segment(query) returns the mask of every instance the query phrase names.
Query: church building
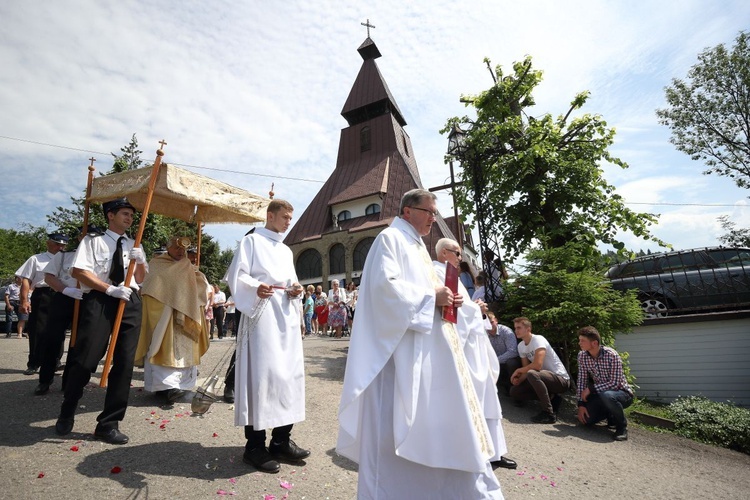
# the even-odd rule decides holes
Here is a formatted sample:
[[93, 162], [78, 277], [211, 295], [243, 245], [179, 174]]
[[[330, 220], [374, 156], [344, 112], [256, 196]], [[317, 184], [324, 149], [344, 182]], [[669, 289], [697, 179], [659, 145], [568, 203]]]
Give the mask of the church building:
[[[406, 122], [375, 62], [382, 55], [369, 35], [357, 50], [364, 60], [341, 113], [349, 125], [341, 131], [337, 160], [335, 169], [283, 241], [293, 250], [297, 275], [302, 284], [322, 284], [327, 291], [331, 280], [338, 279], [343, 284], [352, 281], [358, 284], [368, 251], [378, 233], [387, 227], [398, 214], [401, 196], [413, 188], [423, 188], [410, 138], [404, 129]], [[423, 239], [434, 258], [434, 245], [443, 237], [455, 238], [453, 233], [442, 217], [438, 216], [431, 233]]]

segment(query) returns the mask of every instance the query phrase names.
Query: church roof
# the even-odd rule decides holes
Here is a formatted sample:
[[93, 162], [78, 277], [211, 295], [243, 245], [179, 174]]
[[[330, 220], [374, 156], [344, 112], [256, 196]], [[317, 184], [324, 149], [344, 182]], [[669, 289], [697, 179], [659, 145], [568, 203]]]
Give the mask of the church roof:
[[[375, 59], [381, 55], [369, 36], [359, 49], [364, 61], [341, 114], [350, 125], [341, 130], [336, 167], [284, 240], [288, 246], [318, 239], [329, 233], [340, 231], [356, 232], [387, 225], [398, 215], [401, 198], [405, 192], [415, 188], [423, 188], [419, 174], [410, 139], [403, 127], [406, 123], [377, 67]], [[380, 212], [344, 220], [334, 224], [335, 206], [375, 195], [380, 201]], [[434, 240], [433, 245], [442, 235], [453, 236], [443, 218], [439, 217], [433, 227], [434, 235], [424, 238], [427, 244]]]

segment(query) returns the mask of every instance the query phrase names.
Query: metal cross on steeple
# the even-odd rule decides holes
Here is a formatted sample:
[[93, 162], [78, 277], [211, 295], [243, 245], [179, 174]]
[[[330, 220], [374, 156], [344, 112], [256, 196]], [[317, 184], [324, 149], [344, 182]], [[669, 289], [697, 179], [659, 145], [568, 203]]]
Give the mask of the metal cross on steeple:
[[370, 28], [375, 28], [375, 26], [370, 24], [369, 21], [369, 17], [366, 22], [367, 23], [360, 23], [361, 25], [366, 27], [367, 29], [367, 33], [368, 39], [370, 36]]

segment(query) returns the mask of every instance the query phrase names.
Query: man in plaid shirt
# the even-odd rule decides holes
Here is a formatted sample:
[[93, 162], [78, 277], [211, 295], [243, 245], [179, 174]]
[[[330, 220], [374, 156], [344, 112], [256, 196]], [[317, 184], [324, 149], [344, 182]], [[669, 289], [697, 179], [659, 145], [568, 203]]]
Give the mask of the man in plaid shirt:
[[579, 368], [577, 393], [578, 405], [577, 417], [580, 422], [587, 425], [594, 424], [606, 418], [610, 426], [614, 426], [615, 430], [614, 439], [618, 441], [627, 441], [627, 421], [623, 409], [631, 406], [633, 399], [633, 392], [626, 380], [621, 359], [617, 351], [609, 347], [601, 346], [601, 338], [599, 332], [592, 326], [586, 326], [578, 331], [580, 351], [578, 355], [578, 364]]

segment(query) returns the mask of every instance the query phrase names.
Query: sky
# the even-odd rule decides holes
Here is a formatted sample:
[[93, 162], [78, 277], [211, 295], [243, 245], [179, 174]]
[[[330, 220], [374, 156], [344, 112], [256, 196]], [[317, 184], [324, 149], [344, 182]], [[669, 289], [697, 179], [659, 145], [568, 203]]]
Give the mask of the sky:
[[[582, 112], [600, 114], [618, 133], [611, 153], [630, 164], [627, 170], [605, 165], [605, 177], [633, 210], [661, 214], [652, 232], [678, 249], [715, 245], [724, 232], [716, 218], [726, 214], [741, 227], [750, 227], [750, 193], [724, 177], [702, 175], [706, 167], [674, 149], [668, 128], [659, 124], [654, 110], [665, 106], [664, 89], [675, 78], [684, 79], [702, 50], [723, 43], [731, 46], [738, 33], [750, 24], [750, 1], [711, 0], [617, 1], [401, 0], [338, 2], [332, 0], [268, 2], [241, 0], [227, 1], [35, 1], [10, 0], [0, 3], [0, 171], [0, 227], [20, 229], [24, 223], [50, 228], [45, 216], [84, 192], [90, 156], [99, 173], [112, 168], [112, 156], [136, 134], [144, 160], [152, 162], [161, 139], [166, 139], [164, 160], [267, 197], [272, 183], [276, 197], [291, 201], [300, 216], [335, 167], [340, 131], [348, 125], [340, 114], [363, 60], [355, 49], [367, 38], [365, 20], [376, 27], [369, 32], [383, 56], [376, 62], [405, 118], [424, 187], [446, 184], [450, 170], [443, 162], [448, 140], [438, 132], [450, 117], [472, 113], [459, 102], [460, 95], [479, 93], [493, 84], [484, 57], [510, 73], [513, 63], [529, 55], [544, 74], [531, 115], [564, 114], [576, 93], [587, 90], [592, 94]], [[204, 229], [225, 248], [233, 248], [249, 227], [236, 225], [209, 225]], [[439, 192], [438, 207], [447, 217], [453, 213], [450, 193]], [[657, 245], [624, 235], [628, 248], [658, 250]]]

